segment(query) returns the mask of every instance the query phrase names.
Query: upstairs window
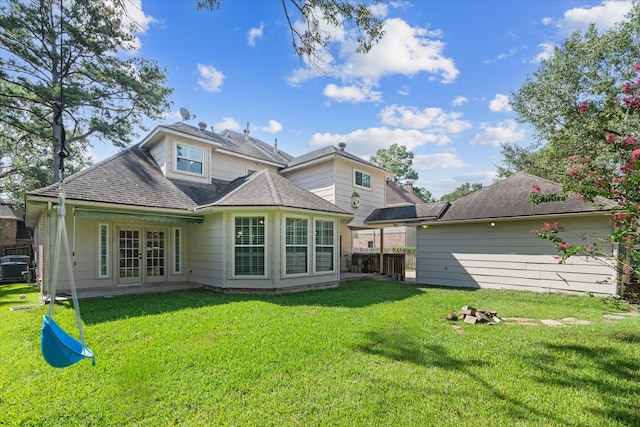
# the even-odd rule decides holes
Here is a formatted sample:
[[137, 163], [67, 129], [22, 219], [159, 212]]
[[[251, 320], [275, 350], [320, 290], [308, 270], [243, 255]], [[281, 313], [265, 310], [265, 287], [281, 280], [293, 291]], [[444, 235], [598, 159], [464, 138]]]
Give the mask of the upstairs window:
[[369, 189], [371, 188], [371, 179], [370, 175], [360, 171], [355, 170], [354, 173], [354, 184], [357, 186]]
[[177, 144], [176, 149], [176, 166], [177, 170], [190, 173], [201, 175], [203, 174], [203, 149], [194, 147], [183, 144]]

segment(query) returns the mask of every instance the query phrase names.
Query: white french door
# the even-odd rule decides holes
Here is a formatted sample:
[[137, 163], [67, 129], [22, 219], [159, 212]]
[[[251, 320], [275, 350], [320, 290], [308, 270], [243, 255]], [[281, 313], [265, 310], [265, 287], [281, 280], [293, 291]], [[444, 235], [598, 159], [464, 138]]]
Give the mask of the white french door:
[[166, 281], [167, 253], [166, 229], [145, 227], [118, 227], [118, 241], [117, 280], [118, 284], [138, 284]]

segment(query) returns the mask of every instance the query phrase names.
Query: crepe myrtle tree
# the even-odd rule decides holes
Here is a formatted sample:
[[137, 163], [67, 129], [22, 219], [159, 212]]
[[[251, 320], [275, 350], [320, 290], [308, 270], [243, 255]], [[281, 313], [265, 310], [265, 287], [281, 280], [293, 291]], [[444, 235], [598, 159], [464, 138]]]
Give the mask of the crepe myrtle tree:
[[[598, 111], [591, 101], [585, 101], [579, 104], [576, 112], [588, 120], [590, 115], [606, 114], [613, 118], [609, 123], [615, 123], [615, 128], [608, 129], [606, 136], [600, 143], [599, 149], [611, 155], [603, 158], [616, 159], [607, 161], [597, 160], [589, 155], [580, 155], [572, 156], [567, 159], [567, 171], [562, 181], [562, 189], [560, 194], [543, 194], [540, 188], [534, 185], [530, 194], [530, 200], [534, 203], [552, 202], [570, 197], [576, 197], [607, 209], [613, 226], [613, 232], [607, 237], [596, 239], [581, 232], [582, 244], [569, 243], [567, 238], [568, 232], [559, 222], [547, 222], [538, 230], [533, 231], [538, 237], [551, 241], [559, 255], [559, 263], [572, 256], [579, 255], [604, 257], [615, 266], [621, 266], [621, 281], [625, 286], [635, 280], [640, 273], [638, 263], [640, 259], [638, 222], [640, 217], [640, 132], [628, 123], [636, 123], [640, 115], [640, 61], [634, 67], [635, 77], [621, 86], [618, 94], [608, 99]], [[624, 286], [619, 293], [624, 294]]]

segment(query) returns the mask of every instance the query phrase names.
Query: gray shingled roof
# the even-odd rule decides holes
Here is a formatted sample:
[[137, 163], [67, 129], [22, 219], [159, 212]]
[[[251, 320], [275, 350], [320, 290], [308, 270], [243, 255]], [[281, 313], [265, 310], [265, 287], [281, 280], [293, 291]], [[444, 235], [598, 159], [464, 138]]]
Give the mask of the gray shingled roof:
[[[112, 157], [70, 177], [65, 180], [65, 192], [68, 200], [74, 200], [171, 209], [193, 210], [197, 207], [266, 206], [278, 206], [311, 210], [344, 215], [353, 214], [300, 187], [275, 172], [266, 169], [248, 176], [231, 181], [213, 180], [211, 184], [205, 184], [167, 179], [147, 151], [137, 145], [119, 153]], [[34, 196], [58, 197], [58, 184], [27, 193]]]
[[505, 179], [445, 205], [441, 202], [415, 205], [415, 212], [411, 206], [392, 207], [377, 209], [366, 219], [364, 223], [385, 222], [413, 222], [417, 220], [425, 221], [432, 220], [438, 222], [465, 221], [551, 215], [595, 213], [614, 205], [613, 201], [602, 198], [596, 199], [597, 206], [583, 201], [574, 196], [569, 196], [567, 200], [550, 202], [534, 205], [529, 200], [529, 195], [535, 185], [541, 188], [543, 194], [558, 194], [561, 190], [560, 184], [548, 180], [524, 173], [518, 172]]
[[374, 164], [334, 146], [328, 146], [302, 155], [291, 160], [283, 170], [285, 172], [289, 169], [300, 165], [325, 158], [328, 158], [336, 156], [340, 156], [365, 165], [382, 170], [386, 169]]
[[20, 211], [11, 205], [7, 203], [3, 200], [0, 200], [0, 219], [15, 220], [20, 221], [24, 221], [24, 214]]
[[245, 139], [245, 135], [226, 129], [220, 133], [219, 137], [223, 142], [223, 148], [229, 151], [267, 161], [280, 164], [284, 166], [293, 159], [293, 156], [279, 149], [256, 138], [250, 136]]
[[[529, 174], [518, 172], [500, 181], [457, 200], [455, 200], [439, 221], [457, 221], [464, 220], [519, 217], [547, 215], [588, 213], [601, 211], [602, 209], [591, 204], [583, 201], [574, 196], [570, 196], [564, 201], [550, 202], [534, 205], [528, 200], [533, 185], [540, 187], [543, 194], [558, 193], [562, 190], [560, 184], [538, 177]], [[612, 201], [604, 199], [598, 199], [598, 203], [605, 205], [611, 205]]]
[[[163, 175], [162, 171], [146, 151], [135, 145], [111, 157], [67, 178], [65, 182], [65, 193], [68, 200], [76, 200], [138, 206], [188, 210], [196, 206], [196, 202], [189, 197]], [[27, 193], [36, 196], [57, 197], [59, 185], [55, 184]]]
[[391, 222], [395, 220], [406, 222], [435, 220], [442, 216], [450, 206], [450, 202], [436, 202], [434, 203], [426, 203], [413, 205], [392, 207], [375, 209], [366, 219], [364, 223], [387, 222]]
[[270, 170], [265, 169], [251, 175], [234, 180], [224, 189], [218, 195], [210, 204], [201, 207], [223, 207], [272, 206], [278, 206], [319, 211], [338, 214], [351, 215], [351, 213], [306, 190], [274, 172]]
[[386, 184], [386, 205], [388, 206], [406, 204], [422, 204], [426, 202], [412, 192], [406, 189], [402, 184], [389, 180], [388, 180]]

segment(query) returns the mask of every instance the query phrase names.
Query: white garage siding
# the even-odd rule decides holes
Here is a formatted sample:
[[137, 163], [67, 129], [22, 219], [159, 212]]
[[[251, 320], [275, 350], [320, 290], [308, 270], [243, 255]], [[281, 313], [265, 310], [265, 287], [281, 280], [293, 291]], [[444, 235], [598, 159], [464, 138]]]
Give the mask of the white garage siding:
[[[439, 224], [431, 225], [427, 228], [417, 228], [416, 282], [422, 284], [458, 287], [514, 289], [541, 291], [589, 292], [602, 295], [610, 295], [615, 293], [616, 270], [604, 260], [574, 256], [560, 265], [551, 242], [538, 238], [530, 230], [542, 228], [544, 219], [524, 220], [494, 221], [494, 227], [489, 220], [479, 223]], [[577, 230], [595, 236], [604, 236], [611, 233], [611, 226], [606, 215], [560, 220], [566, 230]], [[584, 243], [577, 235], [573, 243]]]

